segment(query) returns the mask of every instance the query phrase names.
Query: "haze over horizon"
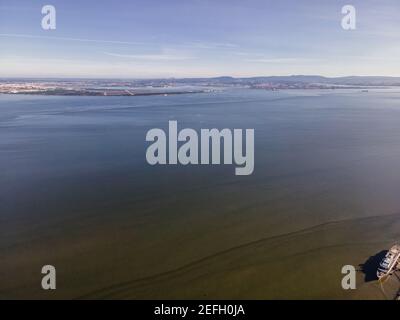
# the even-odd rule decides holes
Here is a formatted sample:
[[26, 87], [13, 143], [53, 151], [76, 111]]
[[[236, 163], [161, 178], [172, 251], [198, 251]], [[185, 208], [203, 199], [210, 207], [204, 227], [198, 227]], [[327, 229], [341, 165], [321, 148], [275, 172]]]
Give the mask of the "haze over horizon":
[[354, 0], [350, 3], [357, 9], [357, 29], [345, 31], [341, 26], [341, 9], [347, 2], [324, 3], [314, 0], [306, 0], [299, 3], [287, 0], [278, 2], [256, 0], [245, 3], [238, 1], [163, 1], [157, 0], [128, 2], [120, 0], [109, 3], [90, 0], [80, 4], [55, 0], [50, 2], [57, 10], [57, 30], [45, 30], [41, 28], [42, 6], [47, 4], [37, 0], [16, 2], [9, 0], [2, 0], [0, 7], [0, 38], [1, 44], [0, 77], [69, 78], [161, 78], [210, 77], [226, 76], [239, 77], [305, 75], [320, 75], [328, 77], [349, 76], [400, 76], [400, 18], [400, 6], [397, 1], [389, 0], [383, 2]]
[[315, 75], [306, 75], [291, 74], [287, 75], [262, 75], [252, 76], [236, 77], [228, 75], [208, 76], [200, 77], [173, 77], [175, 76], [167, 77], [131, 77], [127, 76], [117, 77], [107, 77], [85, 76], [63, 76], [53, 77], [43, 76], [45, 77], [37, 76], [38, 77], [30, 76], [10, 76], [0, 77], [0, 79], [7, 80], [7, 79], [14, 80], [22, 79], [43, 80], [110, 80], [166, 80], [171, 79], [180, 80], [223, 79], [223, 78], [238, 79], [244, 79], [271, 78], [278, 78], [286, 79], [295, 78], [297, 79], [302, 77], [307, 78], [321, 77], [327, 80], [342, 79], [353, 78], [366, 79], [370, 78], [379, 79], [391, 79], [400, 80], [400, 76], [391, 76], [369, 75], [362, 76], [356, 75], [333, 76]]

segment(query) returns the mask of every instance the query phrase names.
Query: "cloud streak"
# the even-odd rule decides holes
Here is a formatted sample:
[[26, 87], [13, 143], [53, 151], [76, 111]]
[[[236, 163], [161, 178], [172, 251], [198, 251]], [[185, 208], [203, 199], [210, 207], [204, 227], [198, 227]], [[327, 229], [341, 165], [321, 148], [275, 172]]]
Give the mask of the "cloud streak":
[[260, 63], [307, 63], [316, 61], [320, 61], [322, 59], [315, 59], [297, 58], [250, 58], [243, 60], [247, 62]]
[[83, 42], [102, 43], [115, 44], [136, 45], [142, 45], [145, 43], [139, 42], [120, 41], [110, 40], [86, 39], [82, 38], [61, 37], [41, 36], [25, 34], [0, 34], [0, 37], [6, 37], [21, 38], [38, 39], [53, 40], [70, 41]]
[[187, 55], [182, 55], [170, 53], [154, 54], [124, 54], [108, 52], [104, 52], [106, 55], [119, 58], [132, 59], [137, 60], [158, 61], [175, 61], [190, 60], [195, 59], [195, 57]]

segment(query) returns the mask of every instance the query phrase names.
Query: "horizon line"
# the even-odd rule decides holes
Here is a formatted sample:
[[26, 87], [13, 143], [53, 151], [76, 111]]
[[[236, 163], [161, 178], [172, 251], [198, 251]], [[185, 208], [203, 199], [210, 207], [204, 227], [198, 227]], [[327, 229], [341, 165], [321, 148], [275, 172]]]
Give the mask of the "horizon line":
[[216, 79], [220, 78], [243, 79], [261, 78], [280, 77], [321, 77], [329, 79], [346, 78], [356, 77], [361, 78], [373, 77], [374, 78], [400, 78], [400, 76], [370, 75], [356, 75], [334, 76], [328, 76], [317, 74], [292, 74], [290, 75], [266, 75], [244, 76], [231, 76], [227, 75], [215, 76], [199, 76], [195, 77], [191, 76], [175, 77], [174, 76], [168, 77], [106, 77], [84, 76], [76, 76], [78, 77], [70, 76], [43, 76], [0, 76], [0, 80], [13, 79], [41, 79], [45, 80], [56, 79], [84, 80], [150, 80], [156, 80], [173, 79], [177, 80], [186, 79]]

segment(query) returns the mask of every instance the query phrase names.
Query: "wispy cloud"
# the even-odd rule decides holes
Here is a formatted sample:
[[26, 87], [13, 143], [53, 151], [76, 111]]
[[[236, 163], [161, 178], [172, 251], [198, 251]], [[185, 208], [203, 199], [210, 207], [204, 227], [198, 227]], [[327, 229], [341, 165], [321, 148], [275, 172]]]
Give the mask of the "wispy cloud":
[[312, 62], [319, 61], [322, 59], [315, 59], [297, 58], [249, 58], [243, 60], [247, 62], [262, 63], [297, 63]]
[[[112, 40], [104, 39], [92, 39], [82, 38], [68, 37], [48, 36], [44, 36], [28, 34], [1, 33], [0, 33], [0, 37], [17, 38], [37, 39], [52, 40], [65, 41], [86, 42], [111, 44], [132, 45], [144, 45], [148, 46], [152, 44], [151, 42], [125, 41]], [[230, 49], [239, 47], [239, 45], [233, 43], [225, 42], [212, 42], [196, 41], [191, 42], [180, 43], [170, 44], [168, 45], [179, 47], [191, 48], [196, 49], [219, 49], [223, 48]]]
[[0, 34], [0, 37], [10, 37], [19, 38], [40, 39], [53, 40], [70, 41], [85, 42], [102, 43], [115, 44], [136, 45], [142, 45], [145, 43], [141, 42], [135, 42], [123, 41], [109, 40], [89, 39], [79, 38], [63, 37], [41, 36], [26, 34]]
[[106, 55], [114, 57], [130, 59], [142, 60], [155, 61], [173, 61], [188, 60], [195, 59], [195, 57], [190, 55], [183, 55], [176, 53], [172, 53], [150, 54], [124, 54], [108, 52], [104, 52]]
[[224, 49], [222, 48], [230, 49], [239, 47], [239, 45], [233, 43], [225, 42], [212, 42], [196, 41], [192, 41], [194, 42], [189, 42], [184, 44], [184, 46], [193, 48], [198, 49]]

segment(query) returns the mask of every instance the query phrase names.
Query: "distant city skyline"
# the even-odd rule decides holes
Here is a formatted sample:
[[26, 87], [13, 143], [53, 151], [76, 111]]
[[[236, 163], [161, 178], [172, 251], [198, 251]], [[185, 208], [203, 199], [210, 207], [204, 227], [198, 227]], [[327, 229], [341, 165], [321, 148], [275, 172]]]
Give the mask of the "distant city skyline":
[[[215, 77], [222, 76], [245, 77], [294, 74], [321, 75], [330, 77], [355, 75], [400, 76], [400, 3], [395, 0], [375, 1], [371, 0], [337, 1], [327, 3], [315, 0], [294, 1], [284, 0], [279, 2], [262, 0], [238, 1], [183, 0], [115, 1], [95, 1], [91, 0], [79, 2], [54, 0], [49, 2], [24, 0], [18, 1], [2, 0], [0, 4], [0, 77], [70, 77], [93, 78], [150, 78]], [[341, 26], [341, 8], [349, 3], [356, 8], [357, 30], [343, 30]], [[41, 8], [48, 3], [56, 8], [57, 29], [44, 31], [41, 26], [42, 15]]]

